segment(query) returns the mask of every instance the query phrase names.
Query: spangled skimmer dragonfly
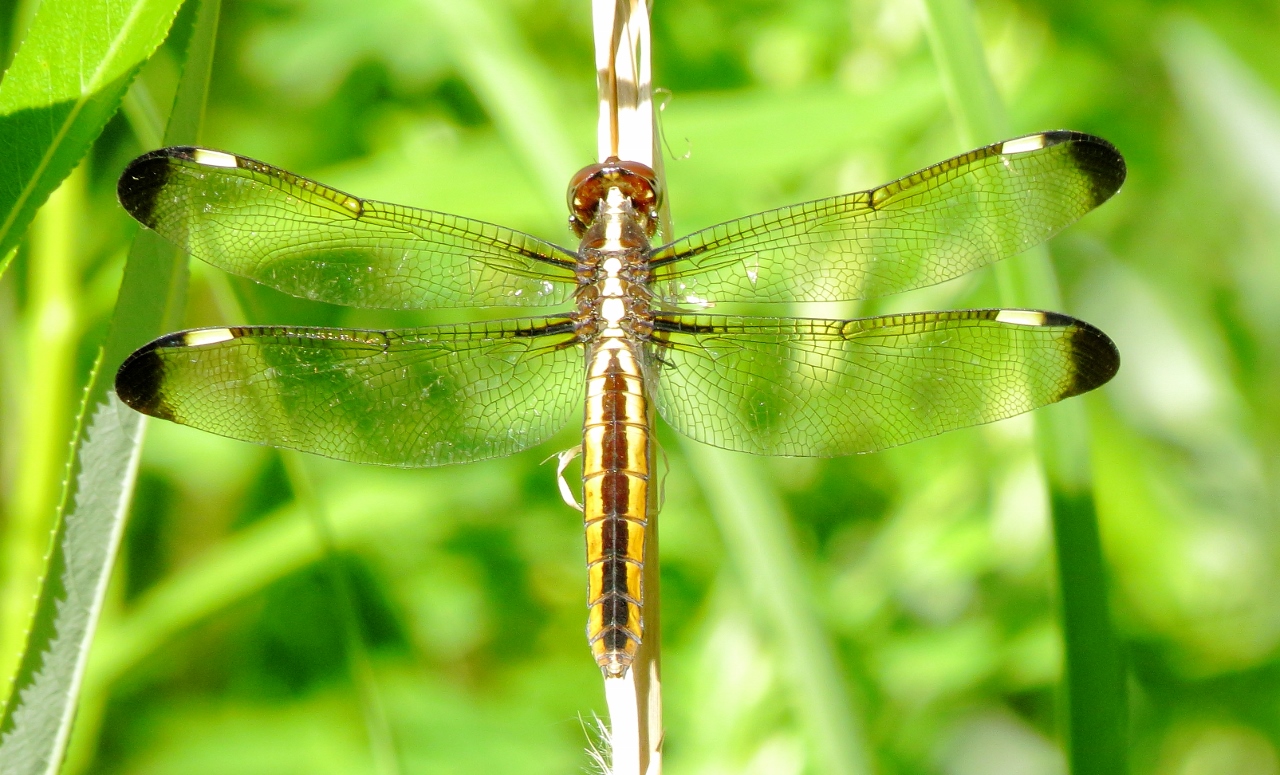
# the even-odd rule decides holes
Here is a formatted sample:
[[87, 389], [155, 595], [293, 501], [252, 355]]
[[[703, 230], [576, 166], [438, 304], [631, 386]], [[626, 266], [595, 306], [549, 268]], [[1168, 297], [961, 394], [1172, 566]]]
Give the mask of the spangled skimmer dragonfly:
[[1124, 160], [1111, 144], [1090, 135], [1060, 130], [1012, 139], [963, 154], [877, 188], [750, 215], [652, 248], [661, 193], [648, 167], [615, 159], [580, 170], [569, 186], [571, 224], [582, 242], [575, 251], [499, 226], [451, 215], [360, 199], [252, 159], [202, 148], [174, 147], [149, 153], [130, 163], [119, 183], [119, 199], [133, 217], [209, 264], [299, 297], [358, 307], [401, 309], [498, 306], [571, 308], [546, 316], [383, 331], [270, 326], [208, 328], [167, 334], [133, 353], [115, 379], [119, 398], [138, 411], [234, 438], [358, 462], [397, 466], [434, 466], [508, 455], [550, 439], [584, 407], [583, 492], [589, 563], [589, 641], [605, 675], [625, 675], [642, 637], [644, 533], [654, 410], [682, 434], [717, 447], [765, 455], [834, 456], [874, 451], [955, 429], [1005, 418], [1097, 388], [1117, 373], [1119, 352], [1099, 329], [1059, 313], [1012, 309], [955, 310], [841, 320], [721, 315], [700, 311], [713, 303], [841, 301], [891, 294], [951, 279], [1041, 243], [1115, 194], [1125, 177]]

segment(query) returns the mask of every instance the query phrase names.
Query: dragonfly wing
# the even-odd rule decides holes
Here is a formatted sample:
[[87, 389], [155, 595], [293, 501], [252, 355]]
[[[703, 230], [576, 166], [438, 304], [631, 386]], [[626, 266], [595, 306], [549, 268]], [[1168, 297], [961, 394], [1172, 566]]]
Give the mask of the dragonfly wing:
[[242, 156], [192, 147], [171, 147], [146, 154], [130, 163], [117, 185], [120, 202], [133, 217], [203, 261], [296, 296], [348, 306], [403, 309], [485, 306], [550, 306], [570, 300], [575, 286], [573, 253], [517, 231], [451, 215], [356, 198], [297, 175]]
[[558, 316], [390, 331], [276, 327], [239, 327], [192, 330], [163, 336], [130, 355], [117, 374], [116, 389], [123, 402], [144, 413], [244, 441], [289, 448], [355, 462], [411, 467], [440, 465], [508, 455], [540, 443], [565, 426], [582, 401], [582, 356], [570, 318]]
[[1115, 194], [1125, 177], [1125, 161], [1106, 140], [1075, 132], [1060, 131], [1026, 136], [981, 148], [919, 171], [877, 189], [799, 204], [734, 220], [691, 234], [653, 253], [655, 295], [668, 303], [698, 305], [721, 302], [841, 301], [887, 295], [948, 280], [1040, 244]]
[[827, 457], [874, 451], [952, 430], [1009, 417], [1092, 389], [1108, 381], [1119, 368], [1118, 350], [1102, 332], [1085, 323], [1057, 313], [995, 309], [920, 313], [850, 320], [759, 318], [716, 315], [658, 315], [653, 337], [659, 371], [655, 402], [660, 415], [676, 429], [698, 441], [733, 450], [760, 454]]

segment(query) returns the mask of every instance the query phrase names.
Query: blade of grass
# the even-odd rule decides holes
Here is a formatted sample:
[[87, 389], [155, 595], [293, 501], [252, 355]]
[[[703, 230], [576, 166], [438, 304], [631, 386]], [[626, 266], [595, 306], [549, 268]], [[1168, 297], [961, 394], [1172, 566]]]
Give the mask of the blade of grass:
[[452, 42], [456, 60], [464, 76], [502, 135], [515, 146], [549, 201], [559, 212], [569, 178], [576, 169], [574, 148], [556, 119], [560, 112], [553, 103], [549, 92], [553, 81], [520, 40], [516, 27], [494, 9], [490, 0], [423, 0], [429, 4]]
[[64, 471], [68, 438], [80, 398], [71, 392], [78, 335], [77, 315], [78, 263], [78, 225], [85, 219], [86, 174], [80, 166], [54, 193], [32, 223], [27, 266], [29, 324], [23, 333], [26, 353], [20, 429], [22, 455], [18, 459], [13, 498], [0, 543], [4, 548], [2, 595], [3, 619], [0, 624], [0, 650], [3, 675], [10, 675], [20, 656], [25, 628], [32, 612]]
[[[1009, 137], [1010, 131], [1006, 110], [987, 66], [971, 3], [966, 0], [925, 0], [927, 31], [934, 57], [963, 148], [973, 148]], [[1033, 305], [1056, 309], [1061, 303], [1057, 282], [1045, 248], [1036, 248], [1017, 262], [1007, 261], [995, 265], [994, 269], [1002, 298], [1006, 304]]]
[[[265, 588], [269, 583], [325, 558], [325, 549], [300, 501], [294, 501], [232, 536], [177, 573], [146, 592], [122, 617], [111, 623], [95, 646], [86, 680], [86, 693], [101, 693], [179, 633]], [[464, 509], [494, 510], [514, 499], [512, 487], [494, 486], [494, 482], [512, 482], [512, 477], [494, 477], [491, 473], [469, 472], [462, 468], [441, 473], [431, 472], [404, 484], [389, 485], [379, 479], [371, 485], [339, 489], [327, 497], [334, 546], [345, 550], [382, 539], [409, 526], [427, 524], [439, 527], [438, 536], [447, 535], [450, 516]]]
[[744, 454], [731, 453], [694, 442], [685, 442], [682, 449], [694, 469], [718, 526], [737, 577], [743, 585], [777, 647], [797, 712], [807, 732], [817, 758], [813, 770], [834, 775], [857, 775], [871, 771], [864, 735], [840, 669], [812, 603], [799, 552], [788, 526], [788, 515], [761, 461]]
[[[1124, 663], [1120, 643], [1110, 616], [1106, 565], [1103, 557], [1091, 480], [1085, 408], [1078, 400], [1036, 413], [1039, 444], [1049, 484], [1065, 647], [1065, 741], [1073, 775], [1118, 775], [1127, 772], [1127, 706]], [[1008, 122], [983, 53], [972, 3], [967, 0], [924, 0], [929, 39], [966, 148], [1001, 139], [1009, 134]], [[1040, 248], [1021, 257], [995, 266], [1004, 305], [1061, 308], [1061, 296], [1046, 248]]]
[[957, 123], [963, 146], [973, 147], [1003, 138], [1007, 132], [1008, 120], [1004, 105], [989, 71], [973, 14], [972, 4], [961, 0], [924, 0], [928, 35], [936, 64], [940, 72], [943, 89]]
[[[0, 757], [9, 775], [57, 772], [66, 751], [83, 673], [123, 529], [137, 466], [143, 429], [140, 416], [125, 409], [111, 391], [116, 366], [130, 350], [158, 334], [179, 317], [185, 281], [185, 262], [178, 261], [176, 252], [150, 233], [140, 233], [131, 250], [108, 336], [85, 394], [45, 576], [26, 647], [0, 726]], [[131, 8], [108, 2], [81, 9], [94, 23], [76, 20], [58, 34], [116, 29], [102, 63], [98, 61], [85, 77], [118, 72], [122, 58], [130, 63], [110, 101], [112, 110], [137, 67], [159, 45], [177, 4], [166, 15], [144, 1]], [[203, 110], [218, 16], [217, 0], [205, 0], [195, 16], [195, 29], [183, 57], [185, 65], [165, 140], [194, 142]], [[102, 109], [98, 85], [90, 92], [80, 92], [80, 106], [63, 117], [61, 133], [84, 130], [71, 114]], [[46, 12], [58, 18], [77, 2], [44, 0], [27, 43], [35, 42]], [[60, 140], [42, 147], [50, 156], [37, 166], [49, 170], [51, 159], [69, 147]], [[60, 47], [47, 44], [33, 51], [58, 53]], [[99, 41], [84, 41], [84, 51], [92, 52]], [[156, 38], [139, 43], [144, 31]], [[0, 123], [0, 135], [14, 127]], [[29, 180], [26, 197], [37, 190]], [[141, 51], [147, 54], [137, 61], [131, 59]]]
[[1273, 213], [1280, 214], [1280, 100], [1268, 84], [1252, 71], [1209, 29], [1190, 16], [1178, 15], [1171, 18], [1162, 31], [1162, 48], [1167, 69], [1185, 110], [1209, 142], [1206, 149], [1232, 168], [1242, 181], [1247, 181]]
[[[360, 625], [349, 577], [337, 554], [337, 543], [330, 516], [317, 492], [304, 455], [291, 450], [279, 450], [287, 478], [295, 500], [310, 520], [314, 534], [322, 549], [325, 572], [337, 604], [335, 609], [343, 637], [344, 656], [358, 696], [373, 759], [374, 771], [380, 775], [399, 775], [400, 765], [394, 740]], [[236, 292], [225, 273], [214, 271], [209, 276], [216, 303], [227, 321], [242, 322], [251, 319], [244, 309], [250, 301]]]
[[146, 149], [159, 148], [163, 143], [163, 120], [146, 84], [144, 79], [136, 79], [122, 100], [121, 109], [141, 146]]
[[322, 548], [325, 570], [332, 590], [337, 600], [336, 613], [342, 630], [345, 656], [358, 696], [370, 745], [375, 773], [382, 775], [398, 775], [401, 771], [394, 739], [360, 624], [349, 576], [337, 553], [338, 544], [327, 512], [316, 492], [312, 478], [300, 453], [286, 450], [281, 453], [294, 496], [307, 514], [313, 531]]
[[0, 148], [6, 149], [0, 165], [0, 255], [15, 246], [41, 204], [75, 166], [114, 112], [134, 75], [165, 38], [181, 0], [43, 0], [22, 45], [0, 85]]
[[[756, 623], [768, 631], [780, 648], [786, 678], [796, 711], [803, 723], [820, 771], [837, 775], [859, 775], [873, 771], [863, 725], [809, 593], [800, 553], [788, 529], [789, 519], [762, 461], [751, 456], [731, 453], [682, 438], [682, 449], [697, 473], [701, 488], [719, 528], [737, 578], [746, 583], [751, 601], [761, 613]], [[672, 238], [668, 198], [664, 198], [663, 225], [667, 239]], [[661, 175], [660, 156], [655, 155], [656, 168]]]

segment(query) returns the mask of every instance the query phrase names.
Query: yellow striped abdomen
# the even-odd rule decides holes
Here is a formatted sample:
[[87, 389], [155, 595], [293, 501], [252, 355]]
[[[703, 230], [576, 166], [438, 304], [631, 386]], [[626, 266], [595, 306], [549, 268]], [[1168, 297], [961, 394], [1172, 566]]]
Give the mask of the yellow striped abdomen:
[[649, 405], [637, 356], [638, 345], [624, 336], [598, 339], [589, 353], [583, 449], [584, 511], [587, 545], [588, 579], [588, 639], [597, 662], [608, 676], [621, 676], [633, 663], [642, 635], [644, 540], [649, 481], [650, 450]]

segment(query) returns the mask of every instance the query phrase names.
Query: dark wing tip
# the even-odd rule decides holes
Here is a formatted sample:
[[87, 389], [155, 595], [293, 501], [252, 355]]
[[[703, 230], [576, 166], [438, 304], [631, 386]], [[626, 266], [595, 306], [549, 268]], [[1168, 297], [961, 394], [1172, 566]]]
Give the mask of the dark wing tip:
[[120, 203], [129, 214], [141, 223], [150, 227], [154, 222], [152, 216], [157, 195], [172, 174], [171, 159], [192, 160], [196, 148], [188, 146], [175, 146], [150, 152], [136, 158], [123, 171], [117, 185], [117, 193]]
[[1088, 177], [1090, 191], [1095, 207], [1106, 201], [1118, 191], [1126, 178], [1127, 168], [1123, 157], [1115, 146], [1105, 139], [1084, 133], [1069, 131], [1058, 131], [1045, 134], [1052, 137], [1052, 142], [1069, 142], [1070, 152], [1077, 168]]
[[130, 407], [144, 414], [170, 420], [174, 419], [172, 409], [166, 404], [163, 389], [165, 366], [157, 350], [161, 348], [184, 346], [185, 334], [180, 332], [161, 337], [138, 349], [127, 358], [118, 370], [115, 381], [115, 390], [119, 398]]
[[1074, 368], [1071, 382], [1059, 398], [1067, 398], [1087, 392], [1104, 385], [1117, 374], [1120, 364], [1120, 354], [1117, 347], [1105, 333], [1088, 323], [1057, 313], [1047, 313], [1046, 325], [1061, 326], [1072, 329], [1068, 341]]
[[1002, 153], [1008, 152], [1012, 146], [1015, 152], [1064, 145], [1077, 171], [1083, 174], [1087, 180], [1090, 194], [1090, 208], [1100, 205], [1117, 192], [1126, 178], [1127, 170], [1123, 157], [1109, 141], [1093, 135], [1070, 130], [1056, 130], [1011, 139], [999, 144]]

